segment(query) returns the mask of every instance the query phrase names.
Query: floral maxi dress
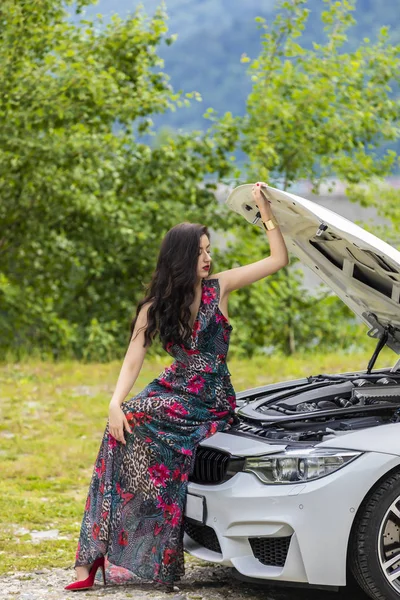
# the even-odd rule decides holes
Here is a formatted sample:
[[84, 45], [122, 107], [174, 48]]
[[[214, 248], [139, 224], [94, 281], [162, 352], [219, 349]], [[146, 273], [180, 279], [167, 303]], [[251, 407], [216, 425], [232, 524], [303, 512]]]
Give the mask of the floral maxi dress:
[[126, 446], [116, 440], [109, 432], [107, 424], [95, 464], [84, 511], [76, 556], [75, 566], [89, 564], [103, 554], [111, 564], [126, 568], [140, 578], [169, 584], [184, 575], [183, 541], [183, 515], [185, 506], [188, 478], [193, 468], [196, 447], [200, 441], [219, 431], [228, 430], [234, 421], [235, 395], [226, 361], [232, 327], [219, 308], [220, 291], [218, 278], [202, 279], [202, 295], [190, 342], [187, 346], [171, 343], [165, 348], [176, 360], [139, 393], [121, 405], [133, 432], [125, 432]]

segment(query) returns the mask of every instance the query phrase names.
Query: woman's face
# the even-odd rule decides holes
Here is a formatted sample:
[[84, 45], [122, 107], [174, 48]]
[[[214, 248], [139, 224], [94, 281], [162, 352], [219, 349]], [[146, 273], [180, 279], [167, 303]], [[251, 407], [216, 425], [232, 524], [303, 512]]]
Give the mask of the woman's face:
[[205, 234], [203, 234], [200, 239], [199, 252], [198, 262], [197, 267], [197, 273], [198, 277], [203, 278], [207, 277], [211, 265], [210, 246], [209, 237]]

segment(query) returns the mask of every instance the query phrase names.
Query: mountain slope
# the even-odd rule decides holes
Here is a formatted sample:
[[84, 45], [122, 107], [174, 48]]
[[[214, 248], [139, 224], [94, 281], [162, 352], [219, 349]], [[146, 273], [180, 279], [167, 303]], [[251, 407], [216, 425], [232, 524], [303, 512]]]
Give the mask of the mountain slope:
[[[198, 90], [204, 99], [202, 103], [193, 102], [190, 108], [184, 108], [158, 119], [158, 123], [186, 129], [201, 128], [207, 124], [201, 116], [209, 106], [221, 113], [228, 111], [243, 115], [247, 95], [250, 89], [250, 80], [246, 73], [246, 66], [239, 63], [242, 52], [252, 57], [257, 56], [260, 46], [260, 33], [254, 20], [256, 16], [263, 16], [269, 21], [273, 18], [274, 0], [166, 0], [170, 33], [178, 33], [178, 40], [170, 47], [163, 46], [159, 51], [165, 62], [165, 71], [170, 75], [173, 88], [188, 91]], [[400, 42], [400, 8], [397, 0], [358, 0], [354, 15], [358, 24], [350, 30], [349, 46], [354, 46], [365, 37], [373, 38], [380, 26], [391, 25], [393, 42]], [[87, 14], [92, 15], [99, 13], [109, 16], [115, 12], [125, 17], [141, 3], [137, 0], [100, 0], [98, 4], [87, 9]], [[311, 12], [305, 34], [305, 41], [309, 46], [312, 41], [321, 41], [323, 37], [322, 25], [319, 19], [319, 12], [324, 5], [321, 0], [309, 0], [307, 5]], [[159, 4], [158, 0], [145, 0], [143, 4], [147, 14], [152, 14]]]

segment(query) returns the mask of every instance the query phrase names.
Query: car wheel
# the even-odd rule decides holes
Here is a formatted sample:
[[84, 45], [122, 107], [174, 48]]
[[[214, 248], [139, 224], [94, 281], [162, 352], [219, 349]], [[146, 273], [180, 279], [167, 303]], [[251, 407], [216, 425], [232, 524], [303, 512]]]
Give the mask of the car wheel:
[[361, 507], [355, 520], [349, 546], [349, 565], [352, 573], [358, 583], [366, 593], [376, 600], [400, 600], [400, 473], [394, 473], [381, 483], [366, 499]]

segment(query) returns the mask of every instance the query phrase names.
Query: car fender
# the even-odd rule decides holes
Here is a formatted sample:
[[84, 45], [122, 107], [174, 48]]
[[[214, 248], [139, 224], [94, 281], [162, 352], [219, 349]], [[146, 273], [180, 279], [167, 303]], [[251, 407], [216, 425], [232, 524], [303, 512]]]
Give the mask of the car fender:
[[400, 423], [393, 423], [343, 434], [320, 443], [315, 447], [322, 448], [334, 448], [350, 450], [355, 450], [365, 452], [376, 452], [400, 456]]

